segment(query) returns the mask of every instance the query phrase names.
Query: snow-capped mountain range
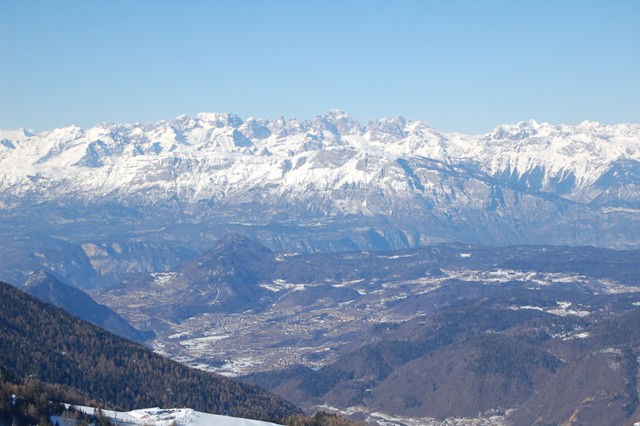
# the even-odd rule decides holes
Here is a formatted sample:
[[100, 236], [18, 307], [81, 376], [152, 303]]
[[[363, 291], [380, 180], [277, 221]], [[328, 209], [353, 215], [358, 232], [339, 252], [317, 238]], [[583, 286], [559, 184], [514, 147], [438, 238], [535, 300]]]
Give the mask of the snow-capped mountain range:
[[[17, 220], [14, 211], [27, 212], [59, 227], [86, 220], [78, 211], [111, 224], [110, 236], [117, 234], [113, 225], [127, 215], [128, 231], [152, 222], [159, 228], [178, 223], [244, 227], [246, 233], [277, 249], [303, 248], [313, 250], [361, 248], [394, 248], [448, 241], [461, 241], [490, 244], [539, 243], [596, 245], [619, 248], [640, 246], [640, 125], [585, 122], [577, 126], [548, 124], [532, 121], [500, 126], [485, 135], [469, 135], [439, 132], [423, 122], [394, 117], [361, 124], [343, 112], [335, 110], [311, 120], [241, 118], [232, 114], [204, 113], [151, 124], [102, 124], [86, 130], [73, 126], [50, 131], [0, 130], [0, 208], [3, 216]], [[198, 238], [211, 239], [200, 230]]]
[[[421, 121], [410, 121], [400, 117], [381, 119], [363, 126], [343, 112], [335, 110], [312, 121], [243, 119], [233, 114], [200, 113], [195, 118], [181, 116], [170, 122], [124, 125], [107, 123], [85, 130], [73, 126], [37, 133], [21, 130], [0, 130], [0, 183], [6, 208], [8, 195], [19, 198], [27, 195], [44, 200], [72, 192], [84, 198], [115, 198], [126, 204], [139, 203], [156, 204], [176, 196], [183, 203], [218, 202], [237, 197], [253, 200], [247, 193], [252, 188], [265, 187], [272, 196], [281, 197], [285, 194], [300, 196], [310, 190], [339, 191], [349, 187], [404, 193], [417, 190], [427, 196], [435, 192], [436, 182], [420, 175], [402, 163], [434, 160], [445, 166], [470, 166], [492, 177], [508, 176], [511, 181], [522, 182], [531, 189], [560, 195], [572, 201], [589, 202], [603, 193], [595, 184], [621, 160], [640, 161], [640, 125], [625, 124], [613, 125], [585, 122], [577, 126], [553, 125], [532, 121], [500, 126], [486, 135], [474, 136], [438, 132]], [[375, 208], [336, 202], [330, 214], [378, 214]], [[46, 189], [58, 188], [52, 193]]]

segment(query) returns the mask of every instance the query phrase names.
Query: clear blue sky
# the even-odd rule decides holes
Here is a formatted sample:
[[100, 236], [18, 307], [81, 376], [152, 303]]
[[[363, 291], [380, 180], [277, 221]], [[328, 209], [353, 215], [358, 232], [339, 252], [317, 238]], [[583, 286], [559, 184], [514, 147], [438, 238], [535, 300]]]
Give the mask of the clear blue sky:
[[485, 132], [500, 124], [533, 118], [543, 122], [576, 124], [584, 120], [640, 123], [640, 0], [522, 1], [297, 0], [153, 1], [131, 0], [34, 1], [0, 0], [0, 128], [24, 127], [42, 131], [74, 123], [86, 128], [103, 121], [130, 122], [153, 122], [202, 111], [232, 112], [244, 117], [274, 118], [279, 117], [313, 118], [337, 107], [361, 121], [397, 115], [425, 121], [441, 131]]

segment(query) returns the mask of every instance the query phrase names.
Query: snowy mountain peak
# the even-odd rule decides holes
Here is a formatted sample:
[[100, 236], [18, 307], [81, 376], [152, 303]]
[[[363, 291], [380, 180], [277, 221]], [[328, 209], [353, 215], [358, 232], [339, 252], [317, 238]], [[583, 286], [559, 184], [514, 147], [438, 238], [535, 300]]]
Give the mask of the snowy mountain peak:
[[500, 125], [489, 134], [489, 138], [497, 140], [519, 140], [534, 136], [536, 135], [542, 126], [535, 120], [532, 119], [527, 121], [521, 121], [515, 124], [509, 125]]
[[55, 129], [49, 132], [49, 138], [53, 140], [66, 141], [77, 139], [81, 137], [85, 132], [79, 127], [75, 125], [71, 125], [66, 127]]
[[200, 122], [212, 125], [219, 128], [228, 126], [235, 128], [239, 127], [244, 121], [238, 116], [234, 114], [230, 113], [198, 113], [197, 118]]
[[578, 126], [578, 127], [583, 128], [596, 128], [600, 126], [601, 125], [599, 122], [595, 121], [583, 120]]

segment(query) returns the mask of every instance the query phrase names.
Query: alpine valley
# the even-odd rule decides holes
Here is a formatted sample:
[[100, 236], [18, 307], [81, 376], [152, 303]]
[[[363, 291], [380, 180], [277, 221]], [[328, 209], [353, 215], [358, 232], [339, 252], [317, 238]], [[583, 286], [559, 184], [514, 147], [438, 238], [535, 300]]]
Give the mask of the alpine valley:
[[154, 350], [190, 366], [240, 378], [270, 390], [307, 411], [333, 410], [376, 425], [430, 425], [453, 424], [486, 425], [567, 424], [601, 425], [630, 424], [640, 420], [638, 377], [640, 298], [640, 251], [558, 246], [513, 246], [496, 248], [458, 244], [445, 244], [401, 250], [330, 253], [277, 253], [239, 235], [228, 234], [209, 250], [169, 272], [138, 274], [93, 295], [131, 321], [134, 326], [153, 330], [158, 337], [148, 343]]

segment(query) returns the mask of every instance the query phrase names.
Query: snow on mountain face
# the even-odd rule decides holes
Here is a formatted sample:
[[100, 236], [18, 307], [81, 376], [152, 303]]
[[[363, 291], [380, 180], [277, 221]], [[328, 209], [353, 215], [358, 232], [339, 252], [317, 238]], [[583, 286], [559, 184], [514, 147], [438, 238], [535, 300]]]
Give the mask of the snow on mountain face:
[[[411, 189], [410, 180], [391, 181], [379, 175], [384, 166], [397, 169], [396, 159], [427, 158], [447, 163], [478, 162], [481, 170], [495, 176], [505, 174], [521, 176], [538, 170], [543, 176], [537, 189], [546, 190], [551, 179], [574, 179], [569, 198], [577, 198], [577, 193], [595, 182], [617, 160], [623, 158], [640, 161], [640, 125], [608, 126], [586, 122], [578, 126], [553, 126], [532, 121], [499, 127], [487, 135], [467, 138], [464, 143], [440, 133], [421, 122], [411, 122], [400, 117], [372, 122], [363, 127], [341, 111], [332, 111], [329, 115], [310, 121], [258, 121], [252, 118], [245, 121], [233, 114], [200, 113], [194, 118], [182, 116], [169, 123], [123, 125], [105, 124], [84, 131], [75, 126], [34, 134], [17, 131], [0, 131], [1, 188], [6, 194], [29, 190], [39, 198], [57, 196], [38, 189], [38, 180], [50, 183], [69, 182], [64, 188], [95, 196], [117, 193], [127, 195], [136, 192], [148, 193], [145, 201], [152, 203], [159, 201], [155, 197], [170, 197], [175, 194], [184, 202], [221, 198], [256, 185], [275, 185], [279, 191], [303, 191], [311, 186], [320, 189], [338, 189], [346, 185], [391, 186], [396, 190]], [[375, 167], [367, 167], [370, 160]]]
[[[541, 212], [549, 222], [565, 216], [568, 204], [594, 205], [599, 208], [631, 209], [633, 217], [640, 206], [638, 194], [640, 163], [640, 124], [604, 125], [587, 121], [577, 126], [542, 124], [532, 121], [500, 126], [487, 134], [477, 136], [441, 133], [420, 121], [412, 121], [399, 117], [382, 119], [362, 125], [340, 110], [311, 120], [244, 120], [233, 114], [201, 113], [194, 117], [181, 116], [167, 123], [118, 125], [109, 122], [84, 131], [75, 126], [38, 133], [15, 130], [0, 130], [0, 207], [4, 209], [44, 202], [79, 203], [83, 205], [117, 204], [132, 208], [167, 206], [191, 217], [224, 216], [229, 220], [266, 223], [282, 216], [292, 221], [352, 216], [385, 217], [406, 234], [410, 245], [426, 242], [424, 234], [437, 234], [441, 240], [459, 239], [464, 234], [490, 235], [484, 242], [526, 242], [515, 234], [526, 231], [521, 224], [531, 224]], [[499, 235], [501, 226], [509, 236]], [[585, 241], [579, 237], [570, 242], [579, 243]]]
[[566, 189], [567, 198], [582, 201], [589, 201], [593, 198], [584, 193], [617, 161], [623, 159], [640, 160], [640, 125], [604, 125], [586, 121], [577, 126], [553, 126], [547, 123], [540, 124], [532, 120], [511, 125], [500, 126], [489, 134], [482, 137], [476, 149], [464, 155], [478, 156], [482, 169], [493, 175], [509, 174], [516, 175], [520, 180], [525, 175], [539, 174], [538, 182], [533, 184], [535, 189], [553, 192], [552, 185], [565, 181], [569, 183]]

